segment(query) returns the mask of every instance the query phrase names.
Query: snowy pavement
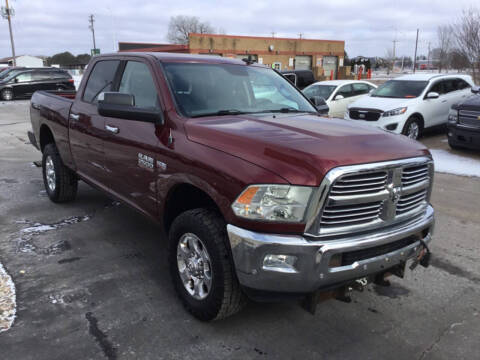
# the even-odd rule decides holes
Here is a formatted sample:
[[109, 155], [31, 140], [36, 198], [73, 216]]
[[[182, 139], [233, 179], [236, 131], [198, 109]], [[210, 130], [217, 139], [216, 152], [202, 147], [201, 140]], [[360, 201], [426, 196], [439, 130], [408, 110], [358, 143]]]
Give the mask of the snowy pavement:
[[14, 321], [16, 313], [16, 300], [15, 287], [13, 282], [11, 278], [5, 270], [1, 262], [0, 264], [0, 333], [9, 329], [12, 325]]
[[471, 176], [480, 177], [480, 160], [473, 158], [465, 156], [457, 155], [452, 153], [447, 150], [439, 149], [430, 149], [434, 160], [435, 166], [435, 171], [442, 173], [447, 173], [464, 176]]

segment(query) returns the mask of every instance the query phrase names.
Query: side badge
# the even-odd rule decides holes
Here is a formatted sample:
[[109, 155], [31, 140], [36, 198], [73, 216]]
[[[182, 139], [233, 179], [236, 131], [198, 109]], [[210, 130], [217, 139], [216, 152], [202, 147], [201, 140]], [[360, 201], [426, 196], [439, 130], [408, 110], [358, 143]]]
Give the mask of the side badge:
[[156, 162], [158, 170], [162, 172], [166, 171], [167, 167], [167, 164], [162, 162], [158, 160]]

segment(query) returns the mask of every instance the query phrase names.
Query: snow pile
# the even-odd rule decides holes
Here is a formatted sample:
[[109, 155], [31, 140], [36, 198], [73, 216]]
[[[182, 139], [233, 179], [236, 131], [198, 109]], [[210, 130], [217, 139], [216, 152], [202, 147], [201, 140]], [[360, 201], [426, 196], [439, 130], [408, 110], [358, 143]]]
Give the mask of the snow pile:
[[458, 175], [467, 176], [471, 176], [480, 177], [480, 160], [453, 154], [445, 150], [435, 149], [431, 149], [430, 151], [433, 157], [435, 165], [435, 171], [443, 173], [448, 173]]
[[15, 287], [13, 282], [10, 276], [6, 272], [1, 263], [0, 264], [0, 333], [9, 329], [12, 325], [14, 321], [16, 313], [16, 302]]

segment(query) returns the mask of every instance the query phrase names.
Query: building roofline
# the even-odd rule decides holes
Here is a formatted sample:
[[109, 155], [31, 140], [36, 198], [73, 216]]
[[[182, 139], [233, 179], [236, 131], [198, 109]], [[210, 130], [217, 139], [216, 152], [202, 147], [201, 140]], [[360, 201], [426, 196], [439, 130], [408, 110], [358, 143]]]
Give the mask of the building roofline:
[[304, 39], [294, 38], [272, 37], [260, 37], [256, 36], [234, 35], [211, 34], [210, 34], [189, 33], [189, 36], [200, 37], [204, 36], [211, 37], [237, 38], [254, 39], [277, 40], [288, 40], [299, 41], [297, 40], [306, 41], [327, 42], [331, 42], [340, 43], [344, 44], [346, 42], [343, 40], [335, 40], [313, 39]]

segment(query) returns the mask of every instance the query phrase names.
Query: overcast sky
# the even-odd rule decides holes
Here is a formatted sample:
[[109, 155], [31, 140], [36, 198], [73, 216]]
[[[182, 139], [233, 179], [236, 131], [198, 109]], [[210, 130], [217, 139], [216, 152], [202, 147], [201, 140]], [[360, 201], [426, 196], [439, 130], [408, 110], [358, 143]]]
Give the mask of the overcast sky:
[[[166, 42], [167, 27], [170, 16], [179, 15], [194, 15], [229, 34], [268, 36], [274, 31], [278, 37], [297, 37], [300, 32], [305, 38], [320, 39], [345, 40], [348, 56], [384, 56], [388, 47], [392, 49], [392, 40], [397, 36], [397, 55], [413, 56], [416, 28], [420, 28], [419, 54], [426, 54], [429, 40], [435, 46], [437, 25], [450, 23], [457, 19], [463, 9], [478, 2], [469, 0], [374, 0], [353, 1], [339, 0], [330, 1], [308, 0], [273, 1], [253, 0], [234, 1], [213, 0], [154, 1], [103, 0], [8, 0], [14, 9], [13, 28], [17, 54], [44, 55], [49, 56], [62, 51], [69, 51], [75, 54], [90, 52], [92, 45], [92, 37], [88, 25], [88, 17], [92, 12], [96, 18], [95, 26], [97, 45], [103, 53], [114, 51], [114, 43], [121, 41], [150, 42]], [[11, 55], [7, 21], [0, 17], [0, 57]]]

